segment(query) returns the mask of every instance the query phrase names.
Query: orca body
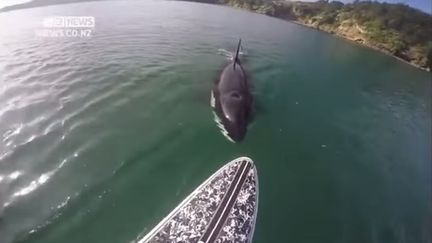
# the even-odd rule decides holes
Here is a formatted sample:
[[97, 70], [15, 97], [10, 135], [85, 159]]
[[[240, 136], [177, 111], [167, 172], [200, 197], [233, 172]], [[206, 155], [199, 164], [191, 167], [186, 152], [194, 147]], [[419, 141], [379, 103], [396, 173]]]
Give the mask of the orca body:
[[238, 57], [241, 44], [241, 40], [240, 38], [235, 57], [231, 63], [224, 67], [219, 77], [216, 81], [211, 93], [211, 104], [215, 115], [215, 119], [223, 134], [232, 142], [239, 142], [244, 139], [247, 131], [247, 126], [251, 119], [251, 113], [253, 100], [247, 75]]

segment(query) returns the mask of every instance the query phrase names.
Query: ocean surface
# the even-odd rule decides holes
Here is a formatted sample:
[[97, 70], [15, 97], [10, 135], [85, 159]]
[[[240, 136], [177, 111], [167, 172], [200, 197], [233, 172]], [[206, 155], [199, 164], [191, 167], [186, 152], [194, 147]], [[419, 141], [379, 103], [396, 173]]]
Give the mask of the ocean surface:
[[[431, 74], [414, 68], [393, 58], [324, 33], [274, 18], [220, 6], [175, 1], [107, 1], [70, 4], [32, 8], [0, 13], [0, 242], [64, 243], [73, 242], [133, 242], [144, 235], [203, 181], [226, 162], [239, 156], [250, 156], [257, 165], [260, 184], [259, 208], [254, 243], [355, 243], [432, 243], [431, 134]], [[256, 114], [244, 141], [238, 144], [230, 143], [218, 130], [209, 104], [210, 88], [227, 59], [218, 49], [233, 50], [241, 36], [245, 52], [244, 61], [253, 82]], [[51, 16], [94, 16], [95, 24], [89, 37], [42, 37], [38, 33], [45, 18]]]

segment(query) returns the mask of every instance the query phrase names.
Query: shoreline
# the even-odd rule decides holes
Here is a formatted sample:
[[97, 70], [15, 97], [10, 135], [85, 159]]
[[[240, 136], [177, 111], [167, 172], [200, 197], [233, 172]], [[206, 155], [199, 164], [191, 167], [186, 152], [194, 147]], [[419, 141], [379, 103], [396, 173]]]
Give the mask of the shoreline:
[[[275, 18], [284, 20], [298, 25], [313, 29], [321, 32], [326, 33], [358, 45], [364, 47], [377, 51], [383, 54], [391, 57], [396, 59], [397, 60], [416, 68], [427, 72], [432, 72], [432, 70], [428, 69], [409, 61], [397, 56], [390, 53], [386, 50], [375, 46], [370, 44], [363, 43], [354, 39], [338, 34], [335, 31], [334, 33], [321, 29], [315, 27], [311, 25], [306, 24], [299, 21], [292, 20], [275, 17]], [[272, 16], [267, 15], [265, 16], [273, 17], [275, 16]]]
[[405, 59], [401, 57], [395, 55], [391, 53], [387, 50], [366, 42], [362, 41], [358, 41], [358, 39], [348, 37], [343, 35], [336, 32], [328, 31], [327, 30], [318, 28], [312, 25], [301, 22], [301, 21], [279, 17], [252, 10], [247, 8], [242, 8], [242, 7], [224, 4], [217, 4], [215, 5], [223, 6], [243, 10], [254, 13], [278, 19], [316, 30], [333, 36], [358, 45], [364, 47], [368, 48], [386, 55], [420, 70], [431, 73], [432, 69], [425, 67], [419, 65], [411, 61]]

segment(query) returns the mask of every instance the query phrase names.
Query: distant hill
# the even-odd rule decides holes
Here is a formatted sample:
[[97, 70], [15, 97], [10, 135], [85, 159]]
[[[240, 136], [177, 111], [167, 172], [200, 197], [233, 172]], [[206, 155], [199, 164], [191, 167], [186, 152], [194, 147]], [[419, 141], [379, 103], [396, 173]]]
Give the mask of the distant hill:
[[415, 9], [403, 4], [395, 4], [366, 1], [356, 1], [347, 4], [337, 1], [330, 2], [323, 0], [315, 2], [299, 2], [260, 0], [206, 0], [198, 2], [203, 2], [227, 5], [248, 10], [267, 15], [292, 21], [349, 39], [399, 58], [423, 69], [432, 70], [432, 16], [419, 10]]

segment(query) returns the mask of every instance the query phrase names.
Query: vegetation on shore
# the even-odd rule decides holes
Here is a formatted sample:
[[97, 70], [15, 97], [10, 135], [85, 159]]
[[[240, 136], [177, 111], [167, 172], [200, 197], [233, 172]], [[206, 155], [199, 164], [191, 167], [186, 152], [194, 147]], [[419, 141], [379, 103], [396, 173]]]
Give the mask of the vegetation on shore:
[[432, 16], [419, 10], [415, 9], [403, 4], [395, 4], [366, 1], [356, 1], [347, 4], [337, 1], [330, 2], [325, 0], [321, 0], [316, 2], [295, 2], [280, 0], [197, 0], [195, 1], [227, 5], [248, 10], [267, 15], [292, 21], [349, 39], [399, 58], [423, 69], [432, 71]]

